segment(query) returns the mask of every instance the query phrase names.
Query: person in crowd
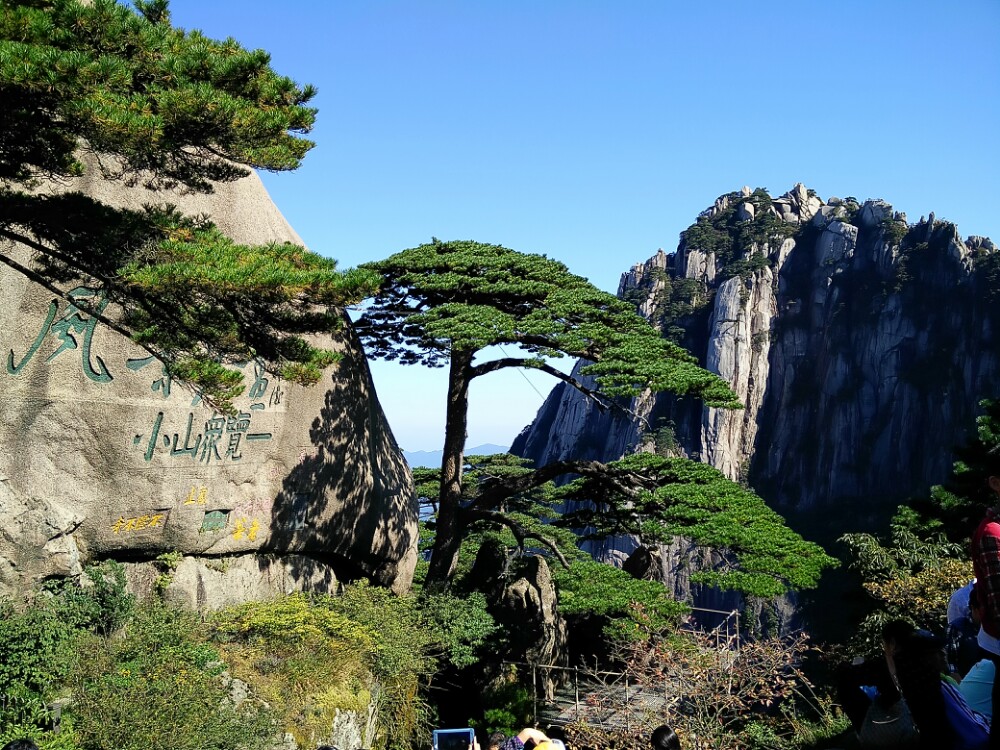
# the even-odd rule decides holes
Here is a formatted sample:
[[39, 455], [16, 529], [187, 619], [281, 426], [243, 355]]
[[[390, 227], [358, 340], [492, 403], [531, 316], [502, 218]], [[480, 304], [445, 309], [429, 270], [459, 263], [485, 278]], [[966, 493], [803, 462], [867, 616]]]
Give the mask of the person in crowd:
[[878, 701], [881, 707], [888, 709], [898, 701], [900, 696], [891, 673], [892, 657], [897, 641], [911, 633], [915, 627], [904, 620], [891, 620], [884, 625], [881, 632], [882, 654], [879, 658], [865, 659], [858, 658], [850, 664], [843, 665], [836, 671], [838, 702], [850, 720], [855, 733], [860, 733], [866, 717], [874, 701]]
[[913, 720], [919, 729], [919, 747], [923, 750], [987, 750], [990, 734], [990, 724], [984, 717], [971, 709], [952, 679], [946, 676], [947, 664], [944, 638], [923, 630], [917, 630], [898, 642], [893, 656], [895, 673], [903, 696]]
[[500, 750], [507, 738], [505, 734], [501, 732], [493, 732], [488, 739], [488, 750]]
[[[976, 662], [962, 679], [959, 685], [959, 689], [972, 709], [992, 720], [992, 691], [996, 668], [992, 660], [987, 657]], [[971, 618], [978, 626], [981, 621], [982, 611], [979, 601], [978, 589], [974, 587], [970, 594], [970, 608]], [[978, 655], [982, 656], [987, 653], [980, 648]]]
[[[987, 478], [985, 492], [991, 500], [983, 518], [973, 534], [971, 547], [973, 567], [977, 581], [976, 590], [981, 613], [981, 627], [978, 639], [979, 644], [996, 666], [1000, 659], [1000, 446], [987, 454], [986, 467]], [[1000, 698], [1000, 681], [994, 680], [991, 694], [992, 714], [996, 714]], [[994, 725], [990, 733], [989, 748], [1000, 750], [1000, 726]]]
[[504, 741], [500, 746], [500, 750], [522, 750], [529, 741], [534, 743], [537, 746], [544, 742], [548, 742], [548, 737], [540, 730], [528, 727], [523, 729], [520, 733]]
[[21, 739], [19, 740], [14, 740], [5, 744], [1, 750], [39, 750], [38, 746], [30, 739]]
[[958, 688], [971, 708], [992, 721], [992, 692], [996, 669], [994, 662], [988, 658], [984, 658], [975, 664], [960, 682]]
[[948, 621], [946, 653], [951, 674], [958, 679], [963, 678], [981, 657], [978, 635], [980, 628], [979, 620], [974, 617], [969, 601], [975, 583], [974, 579], [953, 593], [948, 604]]
[[681, 746], [679, 738], [672, 728], [667, 725], [662, 725], [654, 729], [651, 735], [650, 743], [652, 750], [681, 750]]

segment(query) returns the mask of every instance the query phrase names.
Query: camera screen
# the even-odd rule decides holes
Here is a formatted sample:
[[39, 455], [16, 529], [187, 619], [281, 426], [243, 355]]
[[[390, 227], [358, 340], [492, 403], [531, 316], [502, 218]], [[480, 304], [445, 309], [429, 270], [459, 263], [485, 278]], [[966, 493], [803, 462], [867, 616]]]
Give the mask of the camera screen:
[[464, 729], [436, 730], [433, 732], [434, 744], [434, 750], [469, 750], [469, 746], [473, 743], [473, 729]]

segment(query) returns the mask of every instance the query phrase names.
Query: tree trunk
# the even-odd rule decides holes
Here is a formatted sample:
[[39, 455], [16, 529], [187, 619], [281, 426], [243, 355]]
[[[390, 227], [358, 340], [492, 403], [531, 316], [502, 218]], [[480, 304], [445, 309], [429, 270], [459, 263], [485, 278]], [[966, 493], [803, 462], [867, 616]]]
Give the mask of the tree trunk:
[[464, 462], [464, 447], [467, 435], [468, 401], [472, 352], [453, 351], [451, 356], [444, 443], [441, 470], [439, 502], [434, 543], [427, 578], [427, 585], [439, 589], [446, 588], [455, 567], [464, 533], [464, 525], [461, 516], [462, 484], [462, 474]]

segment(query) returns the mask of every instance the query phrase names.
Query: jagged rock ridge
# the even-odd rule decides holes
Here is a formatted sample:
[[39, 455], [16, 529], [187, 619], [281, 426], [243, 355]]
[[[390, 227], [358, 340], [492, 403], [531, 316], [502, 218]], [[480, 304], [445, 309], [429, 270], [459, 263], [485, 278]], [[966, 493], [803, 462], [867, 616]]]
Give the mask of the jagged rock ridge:
[[[633, 417], [597, 412], [574, 390], [558, 385], [512, 447], [512, 452], [543, 463], [576, 456], [610, 461], [634, 450], [674, 451], [710, 463], [734, 479], [748, 482], [774, 507], [791, 518], [796, 527], [828, 541], [846, 529], [871, 528], [909, 496], [945, 479], [951, 464], [951, 452], [973, 422], [977, 400], [1000, 392], [1000, 255], [991, 240], [973, 236], [963, 241], [954, 225], [929, 217], [911, 225], [884, 200], [821, 199], [799, 184], [779, 199], [749, 188], [722, 196], [684, 233], [675, 254], [659, 253], [623, 274], [618, 292], [671, 338], [689, 348], [707, 368], [726, 377], [747, 408], [737, 411], [710, 409], [688, 399], [649, 394], [632, 402]], [[632, 552], [630, 540], [614, 540], [592, 551], [608, 559]]]

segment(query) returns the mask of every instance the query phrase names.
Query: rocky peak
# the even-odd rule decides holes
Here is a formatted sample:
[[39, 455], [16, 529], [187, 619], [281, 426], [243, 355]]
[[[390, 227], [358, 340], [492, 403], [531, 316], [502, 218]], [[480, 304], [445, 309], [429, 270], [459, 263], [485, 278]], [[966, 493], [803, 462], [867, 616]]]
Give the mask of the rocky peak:
[[790, 224], [801, 224], [810, 220], [823, 206], [823, 202], [811, 191], [798, 182], [792, 189], [778, 198], [772, 201], [771, 209], [776, 217]]
[[[711, 463], [732, 478], [751, 483], [773, 507], [808, 518], [830, 507], [856, 528], [883, 520], [900, 501], [944, 479], [951, 464], [951, 452], [972, 420], [980, 397], [1000, 393], [1000, 305], [995, 304], [1000, 257], [992, 240], [974, 236], [963, 242], [955, 226], [931, 216], [912, 225], [886, 201], [831, 198], [825, 203], [800, 183], [778, 198], [749, 188], [721, 196], [686, 229], [673, 256], [661, 252], [623, 275], [619, 291], [669, 337], [691, 350], [702, 364], [726, 377], [747, 407], [739, 411], [712, 410], [666, 395], [645, 395], [632, 405], [637, 418], [630, 421], [586, 409], [581, 396], [558, 386], [512, 449], [543, 464], [557, 456], [614, 459], [632, 450], [671, 450]], [[603, 551], [611, 558], [633, 550], [618, 540]], [[840, 527], [826, 524], [830, 536]]]

